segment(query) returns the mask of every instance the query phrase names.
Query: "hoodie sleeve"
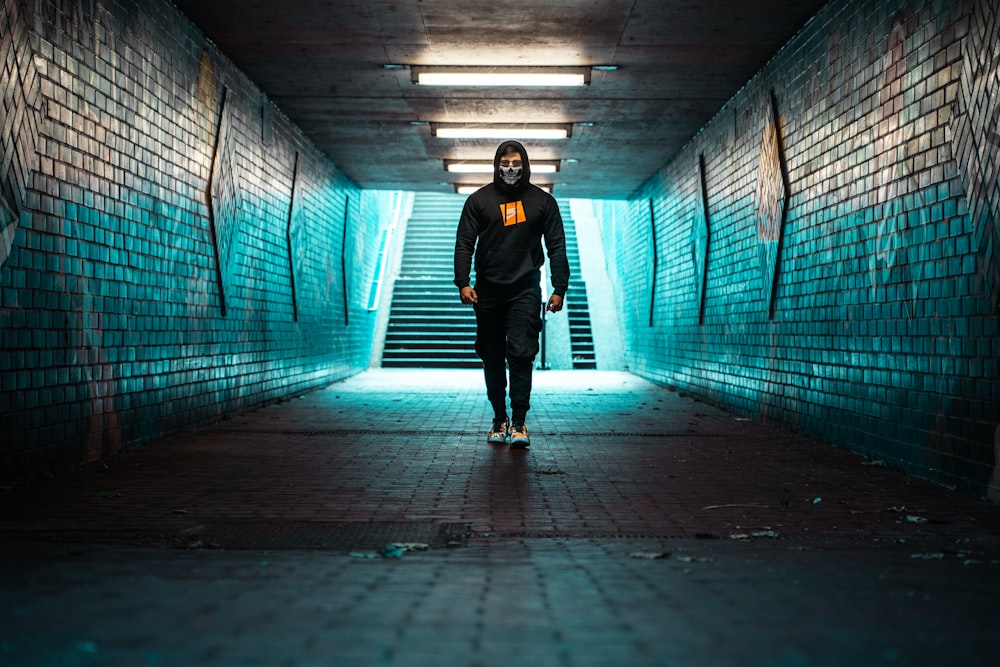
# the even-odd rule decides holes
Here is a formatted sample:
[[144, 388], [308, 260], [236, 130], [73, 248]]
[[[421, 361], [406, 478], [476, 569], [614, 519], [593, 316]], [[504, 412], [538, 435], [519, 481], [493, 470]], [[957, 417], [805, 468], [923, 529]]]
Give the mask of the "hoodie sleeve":
[[549, 199], [544, 226], [544, 238], [550, 270], [553, 294], [563, 297], [567, 291], [570, 277], [570, 270], [566, 253], [566, 246], [563, 222], [558, 205], [554, 199]]
[[470, 197], [466, 202], [459, 220], [454, 253], [454, 284], [460, 289], [469, 285], [472, 265], [472, 258], [479, 232], [479, 221]]

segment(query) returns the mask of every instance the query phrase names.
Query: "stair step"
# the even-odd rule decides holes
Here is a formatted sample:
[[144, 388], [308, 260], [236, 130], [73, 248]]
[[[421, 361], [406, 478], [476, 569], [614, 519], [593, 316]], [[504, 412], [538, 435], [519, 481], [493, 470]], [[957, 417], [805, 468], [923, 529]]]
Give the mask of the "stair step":
[[461, 354], [457, 353], [453, 350], [429, 348], [394, 348], [392, 349], [386, 349], [383, 358], [388, 359], [404, 359], [409, 357], [413, 357], [425, 359], [451, 359], [467, 361], [476, 361], [479, 359], [473, 354]]
[[408, 340], [421, 342], [428, 341], [439, 341], [452, 345], [474, 340], [475, 336], [475, 327], [470, 327], [463, 331], [441, 329], [437, 331], [428, 331], [426, 327], [413, 327], [411, 328], [397, 328], [387, 332], [387, 340], [401, 341]]
[[443, 369], [472, 369], [481, 368], [483, 364], [478, 360], [474, 361], [433, 359], [410, 358], [408, 359], [383, 359], [382, 366], [388, 368], [420, 368]]
[[390, 320], [388, 331], [405, 330], [415, 330], [433, 332], [440, 330], [445, 332], [466, 330], [475, 332], [476, 324], [474, 320], [470, 320], [458, 322], [450, 321], [429, 321], [425, 318], [409, 317]]
[[454, 331], [462, 329], [467, 329], [474, 332], [476, 325], [475, 320], [471, 318], [458, 321], [452, 320], [429, 320], [424, 317], [403, 317], [401, 316], [395, 319], [391, 317], [388, 330], [392, 331], [396, 326], [411, 328], [421, 327], [421, 330], [432, 331], [436, 329], [440, 329], [444, 331]]
[[477, 359], [478, 357], [474, 354], [464, 354], [457, 352], [452, 348], [416, 347], [387, 347], [384, 352], [384, 358], [404, 358], [412, 356], [418, 356], [424, 358], [444, 358], [467, 359]]
[[476, 356], [474, 346], [475, 336], [471, 334], [464, 337], [447, 338], [425, 337], [416, 338], [412, 335], [401, 335], [387, 338], [385, 344], [385, 350], [396, 349], [426, 349], [445, 350], [452, 355], [461, 357], [470, 356]]
[[451, 344], [456, 345], [471, 345], [475, 338], [475, 330], [471, 328], [465, 331], [445, 331], [427, 332], [426, 328], [413, 328], [411, 329], [396, 329], [387, 333], [386, 340], [389, 341], [412, 340], [427, 341], [432, 340], [447, 341]]
[[406, 310], [394, 309], [390, 311], [390, 320], [397, 319], [400, 323], [421, 324], [428, 326], [432, 326], [436, 324], [453, 328], [465, 325], [471, 328], [475, 328], [475, 322], [474, 318], [460, 316], [448, 318], [441, 317], [435, 318], [429, 316], [427, 311], [415, 310]]
[[408, 311], [426, 311], [433, 317], [442, 317], [446, 315], [452, 316], [458, 314], [474, 319], [474, 312], [471, 307], [462, 303], [455, 296], [447, 297], [439, 296], [415, 295], [411, 297], [403, 297], [393, 301], [392, 309], [401, 308]]

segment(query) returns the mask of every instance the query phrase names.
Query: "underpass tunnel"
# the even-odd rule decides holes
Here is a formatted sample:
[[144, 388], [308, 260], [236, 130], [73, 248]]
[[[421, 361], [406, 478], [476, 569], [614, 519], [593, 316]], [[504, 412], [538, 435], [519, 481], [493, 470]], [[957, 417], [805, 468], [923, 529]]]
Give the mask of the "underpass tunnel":
[[[0, 11], [3, 111], [0, 127], [0, 412], [3, 416], [0, 479], [8, 486], [118, 455], [180, 432], [307, 393], [375, 368], [476, 367], [457, 294], [449, 285], [455, 225], [464, 198], [449, 189], [370, 188], [358, 183], [172, 3], [34, 3], [5, 0]], [[557, 181], [551, 190], [575, 236], [577, 257], [567, 303], [570, 309], [546, 322], [544, 355], [536, 370], [622, 370], [732, 412], [822, 440], [977, 498], [1000, 498], [1000, 332], [998, 87], [996, 2], [872, 3], [845, 0], [828, 3], [694, 133], [635, 188], [592, 199]], [[440, 306], [424, 288], [406, 292], [421, 279], [445, 286]], [[437, 255], [419, 256], [420, 235], [432, 232]], [[391, 147], [345, 142], [349, 150], [389, 153]], [[643, 144], [643, 118], [625, 144]], [[444, 319], [413, 329], [428, 310]], [[432, 345], [431, 329], [448, 335]]]
[[[574, 0], [484, 3], [477, 0], [0, 0], [0, 664], [345, 667], [953, 665], [995, 664], [1000, 590], [1000, 10], [997, 0]], [[492, 425], [472, 306], [460, 303], [453, 258], [467, 188], [490, 190], [495, 149], [505, 139], [523, 141], [538, 191], [490, 209], [515, 225], [527, 202], [559, 206], [571, 279], [562, 311], [545, 315], [533, 368], [528, 447], [517, 447]], [[543, 297], [555, 291], [547, 260], [538, 285]], [[466, 78], [441, 87], [421, 77], [451, 73]], [[483, 86], [494, 75], [514, 76], [514, 86]]]

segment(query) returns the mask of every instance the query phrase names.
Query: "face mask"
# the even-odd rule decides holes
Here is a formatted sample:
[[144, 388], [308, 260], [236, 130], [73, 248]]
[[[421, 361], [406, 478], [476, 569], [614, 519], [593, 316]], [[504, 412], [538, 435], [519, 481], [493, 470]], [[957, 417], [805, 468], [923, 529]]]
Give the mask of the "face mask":
[[500, 166], [499, 168], [501, 179], [508, 185], [515, 185], [521, 177], [523, 166], [513, 167], [506, 167]]

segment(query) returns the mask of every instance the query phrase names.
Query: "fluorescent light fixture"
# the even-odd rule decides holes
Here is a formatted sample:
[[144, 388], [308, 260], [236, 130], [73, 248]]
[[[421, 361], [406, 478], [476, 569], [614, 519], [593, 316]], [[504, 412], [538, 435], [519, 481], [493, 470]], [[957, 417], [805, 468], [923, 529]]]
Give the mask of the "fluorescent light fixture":
[[[488, 174], [493, 173], [493, 163], [485, 161], [472, 161], [444, 160], [446, 171], [453, 173], [465, 173]], [[538, 161], [532, 160], [530, 163], [532, 174], [551, 173], [558, 172], [559, 166], [557, 161]]]
[[[461, 195], [469, 195], [475, 192], [486, 184], [455, 184], [455, 193]], [[552, 191], [552, 184], [535, 184], [536, 186], [545, 191], [551, 193]]]
[[461, 124], [431, 123], [432, 135], [441, 138], [470, 139], [506, 139], [510, 138], [519, 139], [565, 139], [571, 136], [571, 126], [567, 124]]
[[591, 68], [588, 66], [582, 67], [515, 67], [436, 66], [411, 66], [411, 78], [414, 83], [422, 85], [451, 86], [471, 86], [475, 87], [492, 86], [525, 87], [577, 87], [589, 85]]
[[445, 160], [445, 170], [452, 173], [462, 173], [485, 174], [493, 173], [493, 164], [486, 162], [471, 162], [451, 161]]

